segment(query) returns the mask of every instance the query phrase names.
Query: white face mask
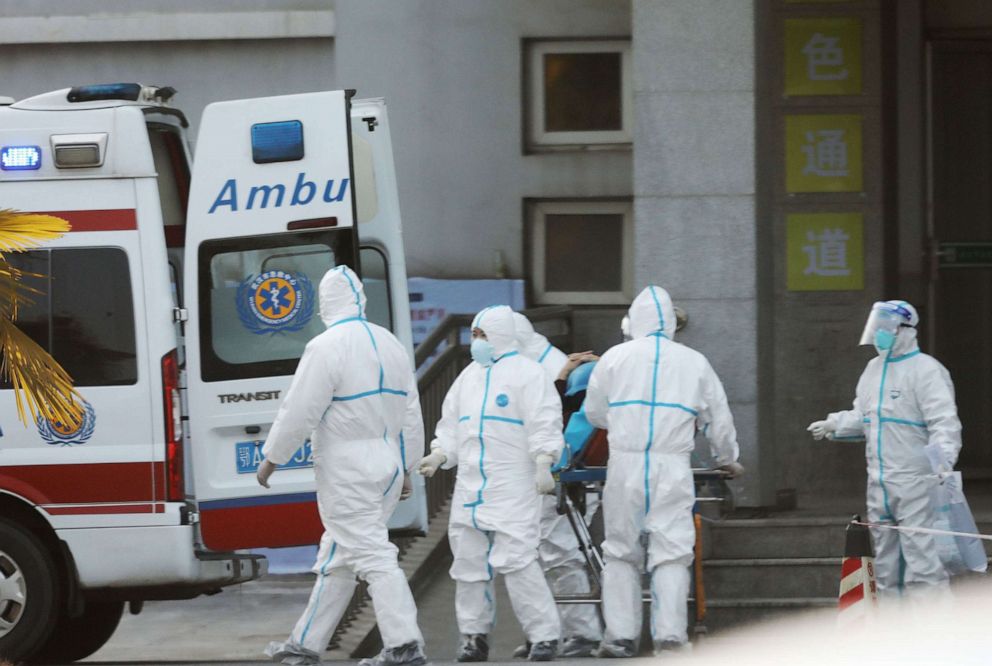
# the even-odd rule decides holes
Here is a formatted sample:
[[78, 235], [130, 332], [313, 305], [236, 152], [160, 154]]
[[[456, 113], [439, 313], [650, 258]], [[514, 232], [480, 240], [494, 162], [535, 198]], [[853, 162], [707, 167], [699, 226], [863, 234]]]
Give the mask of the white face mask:
[[485, 367], [491, 366], [494, 362], [495, 358], [495, 351], [492, 345], [489, 341], [482, 338], [477, 338], [472, 341], [470, 348], [471, 355], [474, 361]]

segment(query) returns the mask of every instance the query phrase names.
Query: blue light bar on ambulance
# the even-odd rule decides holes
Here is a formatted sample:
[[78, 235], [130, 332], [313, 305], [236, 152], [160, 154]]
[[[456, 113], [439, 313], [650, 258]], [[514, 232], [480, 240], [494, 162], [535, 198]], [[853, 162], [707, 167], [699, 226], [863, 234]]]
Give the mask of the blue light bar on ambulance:
[[41, 149], [37, 146], [3, 146], [0, 150], [0, 169], [5, 171], [26, 170], [36, 170], [40, 168], [41, 164]]
[[254, 124], [251, 128], [252, 158], [254, 162], [259, 164], [266, 163], [296, 161], [303, 158], [304, 152], [302, 123], [296, 120], [288, 121]]
[[141, 95], [142, 87], [139, 83], [115, 83], [113, 84], [101, 84], [73, 87], [69, 92], [66, 99], [70, 102], [81, 102], [111, 100], [122, 100], [137, 101]]

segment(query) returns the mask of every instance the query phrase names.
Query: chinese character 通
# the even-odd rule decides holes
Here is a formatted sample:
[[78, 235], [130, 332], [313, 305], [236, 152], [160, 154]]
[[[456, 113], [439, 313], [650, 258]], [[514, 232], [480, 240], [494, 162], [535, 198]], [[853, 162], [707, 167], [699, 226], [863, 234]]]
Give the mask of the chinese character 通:
[[833, 130], [822, 130], [806, 132], [806, 144], [800, 147], [806, 158], [806, 163], [803, 169], [803, 174], [827, 177], [845, 177], [849, 175], [848, 166], [847, 144], [844, 140], [844, 130], [840, 129]]
[[802, 249], [807, 256], [807, 265], [804, 271], [804, 275], [815, 275], [828, 277], [849, 276], [851, 271], [847, 261], [847, 242], [850, 237], [841, 229], [825, 229], [819, 234], [810, 229], [807, 233], [809, 244], [803, 245]]
[[809, 79], [815, 81], [828, 81], [843, 80], [847, 78], [849, 71], [845, 68], [839, 69], [844, 63], [844, 50], [838, 46], [839, 39], [835, 37], [828, 37], [816, 32], [803, 47], [802, 52], [807, 57], [807, 71]]

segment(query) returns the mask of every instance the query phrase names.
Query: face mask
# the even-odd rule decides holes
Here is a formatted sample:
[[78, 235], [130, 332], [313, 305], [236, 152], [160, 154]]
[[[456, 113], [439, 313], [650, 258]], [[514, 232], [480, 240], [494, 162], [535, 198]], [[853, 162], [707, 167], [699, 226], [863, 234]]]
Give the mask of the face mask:
[[491, 343], [487, 340], [481, 338], [477, 338], [472, 341], [470, 349], [472, 359], [476, 362], [485, 367], [493, 365], [495, 352]]
[[874, 345], [879, 353], [889, 350], [893, 347], [896, 336], [894, 332], [880, 329], [875, 332], [874, 341]]

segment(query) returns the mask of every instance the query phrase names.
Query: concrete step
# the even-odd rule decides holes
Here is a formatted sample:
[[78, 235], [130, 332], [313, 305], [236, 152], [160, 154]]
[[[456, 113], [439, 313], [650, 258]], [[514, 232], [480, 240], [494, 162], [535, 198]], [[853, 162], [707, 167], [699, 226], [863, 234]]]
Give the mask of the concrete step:
[[736, 559], [704, 560], [703, 564], [706, 589], [708, 597], [722, 599], [774, 598], [789, 599], [837, 597], [841, 566], [841, 558], [778, 558], [756, 559], [752, 558]]
[[746, 519], [709, 522], [704, 537], [704, 553], [706, 558], [721, 559], [777, 558], [837, 557], [843, 556], [845, 540], [845, 528], [851, 516], [793, 519]]
[[717, 632], [746, 625], [811, 612], [837, 607], [837, 597], [778, 598], [710, 599], [707, 604], [707, 612], [704, 624], [709, 633]]

